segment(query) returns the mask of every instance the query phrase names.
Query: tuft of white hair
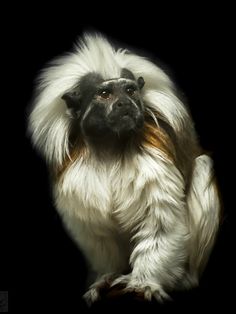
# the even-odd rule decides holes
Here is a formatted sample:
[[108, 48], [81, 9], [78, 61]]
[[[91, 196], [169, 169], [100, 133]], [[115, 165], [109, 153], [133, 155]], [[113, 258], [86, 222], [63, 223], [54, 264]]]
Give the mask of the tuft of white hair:
[[79, 82], [80, 78], [89, 72], [98, 72], [104, 79], [108, 79], [120, 77], [122, 68], [126, 68], [132, 72], [136, 78], [143, 76], [145, 80], [145, 85], [143, 89], [143, 96], [144, 100], [151, 110], [161, 113], [172, 126], [177, 133], [182, 131], [188, 122], [187, 113], [182, 103], [177, 99], [173, 93], [173, 84], [169, 78], [161, 69], [145, 58], [129, 52], [125, 49], [121, 49], [115, 50], [109, 42], [102, 36], [97, 34], [93, 35], [86, 34], [75, 46], [74, 51], [66, 55], [57, 58], [48, 64], [50, 65], [43, 70], [39, 78], [38, 91], [38, 95], [34, 101], [33, 107], [29, 119], [29, 131], [32, 137], [33, 143], [36, 147], [44, 156], [48, 162], [58, 165], [62, 164], [64, 159], [69, 153], [69, 134], [71, 121], [65, 104], [61, 98], [63, 94], [76, 86]]

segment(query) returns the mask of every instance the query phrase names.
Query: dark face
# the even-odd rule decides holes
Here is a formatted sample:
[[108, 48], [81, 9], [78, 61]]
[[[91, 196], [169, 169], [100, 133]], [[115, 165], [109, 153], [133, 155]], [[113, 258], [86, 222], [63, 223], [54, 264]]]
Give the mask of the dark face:
[[134, 77], [130, 71], [124, 69], [121, 78], [104, 81], [98, 74], [91, 73], [82, 78], [77, 88], [61, 97], [66, 101], [68, 108], [75, 112], [78, 112], [79, 118], [79, 123], [82, 131], [86, 137], [94, 139], [102, 138], [107, 136], [122, 137], [134, 133], [141, 128], [142, 128], [144, 120], [143, 113], [143, 105], [140, 91], [144, 84], [144, 80], [140, 78], [136, 81]]

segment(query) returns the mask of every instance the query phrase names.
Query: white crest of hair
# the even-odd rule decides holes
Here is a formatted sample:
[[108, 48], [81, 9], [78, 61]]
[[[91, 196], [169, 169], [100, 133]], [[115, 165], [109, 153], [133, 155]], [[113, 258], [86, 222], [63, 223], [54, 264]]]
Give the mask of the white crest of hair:
[[29, 122], [29, 130], [32, 135], [32, 139], [34, 144], [43, 154], [49, 162], [61, 164], [65, 156], [68, 155], [68, 137], [70, 125], [70, 118], [67, 112], [65, 102], [60, 98], [63, 94], [71, 89], [78, 84], [80, 78], [89, 72], [97, 72], [105, 79], [119, 78], [121, 73], [122, 68], [128, 68], [136, 77], [143, 76], [145, 80], [145, 85], [143, 89], [144, 99], [150, 108], [162, 112], [175, 129], [180, 129], [186, 115], [181, 103], [172, 93], [172, 83], [168, 77], [161, 69], [145, 58], [133, 54], [121, 49], [115, 50], [109, 42], [102, 35], [85, 35], [83, 40], [79, 41], [73, 52], [52, 61], [47, 68], [43, 70], [39, 78], [39, 83], [38, 88], [39, 96], [35, 99], [33, 109], [30, 115]]

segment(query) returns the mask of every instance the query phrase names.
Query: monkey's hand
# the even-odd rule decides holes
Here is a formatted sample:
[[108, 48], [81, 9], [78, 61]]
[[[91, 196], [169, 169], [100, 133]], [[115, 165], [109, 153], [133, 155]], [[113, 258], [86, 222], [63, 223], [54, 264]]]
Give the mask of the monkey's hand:
[[122, 285], [126, 287], [123, 289], [124, 293], [133, 293], [133, 292], [140, 297], [144, 298], [145, 300], [150, 301], [155, 298], [159, 303], [163, 303], [166, 300], [171, 300], [170, 296], [165, 292], [161, 286], [156, 283], [151, 281], [152, 280], [141, 280], [132, 276], [132, 274], [127, 274], [129, 275], [124, 275], [117, 278], [113, 281], [111, 286], [113, 287], [117, 285]]
[[95, 283], [90, 286], [88, 291], [85, 293], [83, 297], [86, 302], [88, 306], [90, 306], [101, 298], [101, 294], [105, 291], [109, 289], [112, 283], [117, 276], [116, 274], [110, 273], [111, 274], [106, 274], [99, 277]]

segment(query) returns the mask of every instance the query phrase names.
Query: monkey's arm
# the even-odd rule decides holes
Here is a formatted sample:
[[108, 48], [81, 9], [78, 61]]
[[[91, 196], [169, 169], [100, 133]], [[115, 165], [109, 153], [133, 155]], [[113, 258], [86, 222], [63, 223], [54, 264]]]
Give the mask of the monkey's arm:
[[[168, 298], [164, 290], [165, 288], [169, 289], [173, 287], [178, 279], [182, 277], [187, 256], [186, 251], [188, 236], [188, 234], [185, 226], [173, 220], [169, 227], [173, 230], [160, 230], [156, 232], [154, 230], [150, 230], [150, 220], [155, 218], [155, 212], [144, 223], [143, 229], [136, 234], [137, 242], [131, 257], [131, 262], [133, 270], [131, 276], [128, 286], [137, 290], [145, 288], [144, 295], [145, 298], [150, 299], [153, 295], [157, 300], [162, 301], [162, 299]], [[161, 210], [168, 210], [163, 207]]]
[[186, 228], [182, 225], [173, 220], [173, 223], [168, 227], [172, 228], [172, 231], [158, 230], [158, 226], [156, 226], [156, 230], [151, 228], [153, 228], [151, 220], [155, 219], [157, 214], [153, 213], [143, 223], [142, 229], [136, 235], [136, 245], [131, 256], [130, 261], [133, 269], [131, 274], [118, 278], [115, 282], [116, 284], [121, 283], [126, 284], [128, 290], [133, 290], [144, 293], [144, 297], [149, 300], [150, 300], [153, 295], [159, 302], [169, 297], [164, 290], [165, 287], [172, 288], [178, 279], [182, 277], [187, 256], [186, 251], [186, 244], [188, 237]]
[[[183, 180], [177, 169], [172, 166], [163, 164], [157, 175], [158, 181], [149, 183], [149, 189], [152, 193], [149, 197], [150, 206], [139, 218], [140, 222], [136, 233], [133, 238], [135, 242], [134, 248], [130, 258], [130, 263], [132, 267], [132, 271], [129, 275], [123, 276], [115, 280], [114, 284], [122, 283], [126, 285], [127, 291], [132, 290], [144, 293], [144, 297], [150, 300], [152, 296], [161, 301], [168, 297], [164, 289], [170, 289], [175, 285], [176, 281], [182, 277], [187, 257], [187, 251], [189, 236], [186, 220], [187, 216], [186, 205], [184, 201], [184, 185]], [[150, 190], [150, 183], [152, 188]]]

